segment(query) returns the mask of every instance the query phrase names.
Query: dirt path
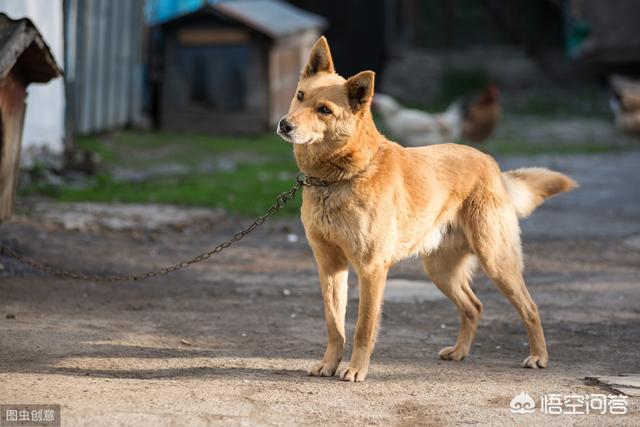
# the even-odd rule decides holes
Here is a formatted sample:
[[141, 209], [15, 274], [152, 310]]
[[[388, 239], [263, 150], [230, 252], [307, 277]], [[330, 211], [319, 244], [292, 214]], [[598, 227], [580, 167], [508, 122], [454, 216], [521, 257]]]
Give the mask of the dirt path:
[[[571, 173], [583, 183], [582, 189], [546, 204], [524, 227], [527, 282], [540, 308], [549, 345], [550, 367], [545, 370], [523, 370], [518, 365], [527, 354], [526, 334], [514, 310], [480, 274], [474, 285], [486, 308], [470, 358], [461, 363], [438, 361], [437, 351], [455, 340], [458, 322], [452, 304], [438, 297], [432, 288], [397, 290], [416, 281], [427, 282], [416, 260], [401, 263], [391, 272], [392, 282], [370, 374], [366, 383], [350, 384], [330, 378], [308, 378], [304, 371], [322, 354], [325, 337], [321, 301], [314, 263], [297, 218], [271, 223], [244, 242], [206, 263], [176, 275], [143, 283], [110, 285], [71, 282], [35, 274], [4, 258], [0, 280], [0, 403], [61, 403], [64, 425], [366, 425], [465, 424], [640, 425], [640, 397], [630, 397], [628, 415], [515, 415], [508, 410], [511, 399], [524, 390], [537, 400], [550, 392], [564, 395], [610, 393], [584, 377], [640, 372], [640, 247], [635, 236], [640, 236], [640, 152], [615, 155], [501, 160], [504, 165], [547, 164]], [[194, 220], [175, 226], [162, 223], [153, 228], [113, 230], [101, 224], [85, 227], [83, 232], [65, 229], [56, 222], [55, 209], [37, 201], [37, 213], [0, 228], [0, 240], [10, 243], [22, 252], [72, 268], [109, 273], [152, 268], [198, 252], [230, 234], [243, 221], [215, 214], [216, 221]], [[348, 331], [351, 337], [355, 320], [356, 301], [349, 302]], [[44, 223], [42, 211], [53, 212]]]

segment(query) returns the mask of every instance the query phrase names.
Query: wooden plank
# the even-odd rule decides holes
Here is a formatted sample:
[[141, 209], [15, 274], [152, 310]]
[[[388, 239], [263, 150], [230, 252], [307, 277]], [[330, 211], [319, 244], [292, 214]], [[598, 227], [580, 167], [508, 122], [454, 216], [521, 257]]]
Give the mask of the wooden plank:
[[22, 133], [26, 106], [25, 101], [26, 91], [19, 77], [15, 73], [13, 69], [0, 83], [0, 127], [1, 131], [0, 140], [0, 222], [9, 218], [13, 210], [18, 179]]
[[180, 44], [188, 46], [194, 46], [222, 44], [226, 45], [231, 44], [243, 44], [248, 42], [250, 38], [249, 32], [242, 29], [228, 28], [224, 29], [204, 28], [188, 28], [179, 31], [177, 36]]

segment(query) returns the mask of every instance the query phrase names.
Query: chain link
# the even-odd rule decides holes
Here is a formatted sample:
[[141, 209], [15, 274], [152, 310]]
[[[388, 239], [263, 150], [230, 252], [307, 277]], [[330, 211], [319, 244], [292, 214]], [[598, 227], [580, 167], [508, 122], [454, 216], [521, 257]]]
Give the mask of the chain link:
[[299, 173], [296, 177], [296, 183], [290, 190], [282, 193], [276, 197], [276, 201], [263, 215], [258, 217], [253, 223], [238, 232], [230, 239], [221, 243], [209, 251], [202, 253], [191, 259], [157, 270], [124, 275], [104, 275], [88, 274], [80, 272], [60, 269], [37, 261], [19, 254], [4, 244], [0, 244], [0, 254], [6, 255], [31, 268], [63, 278], [96, 282], [114, 282], [139, 281], [158, 276], [166, 275], [189, 267], [193, 264], [204, 261], [239, 241], [265, 222], [267, 218], [273, 215], [286, 206], [288, 202], [294, 199], [298, 191], [304, 186], [318, 186], [323, 187], [329, 185], [325, 181]]

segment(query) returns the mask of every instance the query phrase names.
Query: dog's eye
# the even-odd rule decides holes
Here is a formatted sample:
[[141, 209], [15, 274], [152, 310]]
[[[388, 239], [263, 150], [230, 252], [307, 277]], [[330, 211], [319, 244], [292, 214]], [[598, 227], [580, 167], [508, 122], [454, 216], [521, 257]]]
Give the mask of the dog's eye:
[[296, 96], [299, 101], [302, 101], [304, 98], [304, 92], [300, 91], [298, 91]]
[[323, 105], [319, 107], [318, 107], [317, 111], [322, 114], [331, 114], [332, 112], [327, 106]]

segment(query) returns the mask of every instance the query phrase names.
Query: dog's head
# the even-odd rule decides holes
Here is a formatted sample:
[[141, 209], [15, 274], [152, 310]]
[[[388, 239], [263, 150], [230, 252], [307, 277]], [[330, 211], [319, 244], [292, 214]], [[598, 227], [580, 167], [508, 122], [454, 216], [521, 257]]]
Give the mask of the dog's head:
[[322, 144], [324, 149], [339, 148], [356, 132], [358, 123], [364, 113], [369, 111], [374, 89], [374, 72], [364, 71], [346, 80], [335, 72], [330, 50], [326, 39], [322, 36], [313, 47], [307, 64], [303, 70], [288, 113], [279, 121], [277, 132], [283, 139], [294, 144]]

